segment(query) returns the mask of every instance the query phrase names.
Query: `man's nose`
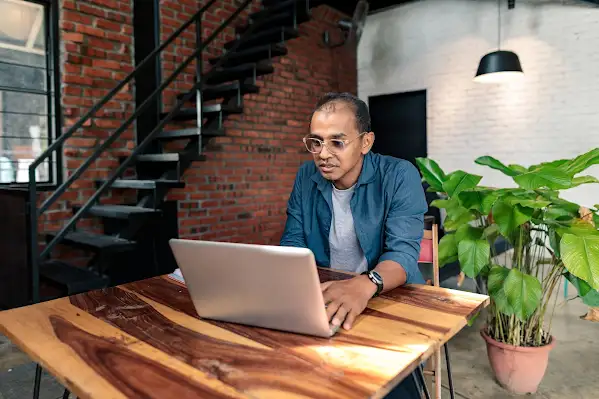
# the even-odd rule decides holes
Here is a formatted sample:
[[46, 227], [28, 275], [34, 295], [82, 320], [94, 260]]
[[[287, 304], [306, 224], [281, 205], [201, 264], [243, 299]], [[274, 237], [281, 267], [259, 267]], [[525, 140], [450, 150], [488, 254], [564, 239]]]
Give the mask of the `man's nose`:
[[328, 159], [332, 157], [332, 155], [329, 151], [327, 147], [324, 144], [319, 154], [319, 157], [322, 159]]

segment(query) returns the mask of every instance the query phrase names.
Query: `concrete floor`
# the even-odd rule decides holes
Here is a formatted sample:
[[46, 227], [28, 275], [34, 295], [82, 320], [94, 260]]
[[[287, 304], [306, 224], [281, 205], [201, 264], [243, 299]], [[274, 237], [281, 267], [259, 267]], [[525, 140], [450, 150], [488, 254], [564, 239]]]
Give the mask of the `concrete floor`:
[[[578, 317], [587, 314], [587, 307], [578, 300], [567, 301], [563, 299], [563, 284], [558, 293], [559, 297], [552, 325], [552, 333], [558, 342], [550, 355], [547, 371], [536, 394], [526, 395], [529, 399], [590, 399], [599, 397], [599, 380], [596, 375], [599, 364], [599, 324], [583, 320]], [[518, 395], [510, 395], [495, 382], [487, 357], [486, 346], [479, 332], [486, 319], [481, 314], [473, 326], [462, 330], [449, 344], [453, 377], [457, 397], [468, 398], [500, 399], [521, 397]], [[568, 298], [574, 298], [576, 294], [575, 288], [570, 285]], [[442, 385], [448, 384], [446, 377]]]
[[[599, 380], [597, 376], [597, 368], [599, 364], [599, 324], [578, 319], [588, 309], [577, 300], [567, 302], [563, 300], [563, 287], [559, 291], [560, 298], [553, 323], [553, 333], [557, 340], [557, 344], [550, 356], [550, 362], [545, 376], [537, 393], [526, 397], [533, 399], [589, 399], [599, 397]], [[478, 332], [485, 319], [481, 314], [474, 326], [462, 330], [449, 344], [454, 383], [457, 398], [498, 399], [517, 397], [507, 393], [495, 382], [488, 362], [485, 344]], [[4, 337], [0, 335], [0, 399], [19, 399], [31, 397], [35, 370], [35, 366], [26, 355], [21, 352]], [[62, 397], [63, 389], [51, 376], [43, 374], [41, 399], [57, 399]], [[472, 290], [472, 282], [467, 280], [461, 289]], [[455, 289], [455, 280], [450, 280], [444, 285]], [[447, 377], [443, 375], [443, 385], [447, 386]], [[575, 289], [570, 287], [570, 296], [575, 295]], [[449, 394], [446, 389], [443, 396], [449, 398]]]

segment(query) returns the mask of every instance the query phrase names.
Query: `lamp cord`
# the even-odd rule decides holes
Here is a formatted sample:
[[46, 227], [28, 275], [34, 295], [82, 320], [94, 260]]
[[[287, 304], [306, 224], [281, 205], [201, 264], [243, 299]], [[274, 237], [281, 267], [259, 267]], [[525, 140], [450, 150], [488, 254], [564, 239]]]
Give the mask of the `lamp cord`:
[[498, 51], [500, 50], [501, 36], [501, 0], [499, 0], [497, 1], [498, 11], [498, 43], [497, 47]]

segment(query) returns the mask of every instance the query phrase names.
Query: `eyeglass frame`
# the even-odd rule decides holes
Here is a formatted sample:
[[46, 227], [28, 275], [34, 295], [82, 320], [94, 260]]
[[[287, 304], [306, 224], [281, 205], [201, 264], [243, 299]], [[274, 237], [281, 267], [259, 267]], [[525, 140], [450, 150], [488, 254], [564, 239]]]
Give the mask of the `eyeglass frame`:
[[330, 139], [327, 141], [338, 141], [343, 142], [344, 148], [338, 152], [331, 151], [331, 150], [328, 146], [325, 141], [315, 137], [307, 137], [311, 135], [304, 136], [302, 140], [306, 148], [310, 153], [315, 154], [319, 154], [322, 152], [322, 148], [319, 152], [314, 152], [310, 151], [306, 142], [308, 139], [315, 140], [321, 143], [321, 147], [322, 146], [326, 147], [329, 152], [330, 153], [335, 155], [346, 150], [348, 144], [352, 142], [368, 132], [362, 132], [357, 136], [351, 139]]

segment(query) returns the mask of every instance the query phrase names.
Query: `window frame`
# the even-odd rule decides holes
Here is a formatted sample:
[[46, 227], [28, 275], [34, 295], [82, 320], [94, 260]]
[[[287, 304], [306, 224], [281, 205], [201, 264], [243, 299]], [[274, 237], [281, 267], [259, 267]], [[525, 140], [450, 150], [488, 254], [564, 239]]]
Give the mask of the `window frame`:
[[[47, 112], [47, 131], [48, 135], [47, 146], [51, 145], [62, 133], [61, 75], [60, 53], [59, 8], [59, 0], [20, 0], [25, 2], [34, 3], [43, 6], [44, 20], [44, 34], [46, 42], [45, 61], [45, 71], [46, 87], [45, 91]], [[49, 158], [49, 182], [36, 182], [36, 191], [53, 191], [63, 182], [64, 171], [62, 150], [57, 150]], [[0, 188], [28, 188], [29, 182], [0, 183]], [[41, 94], [37, 91], [25, 89], [21, 92], [36, 94]]]

